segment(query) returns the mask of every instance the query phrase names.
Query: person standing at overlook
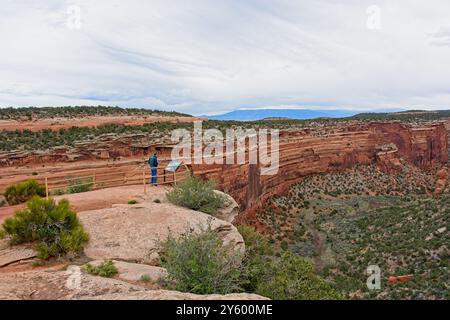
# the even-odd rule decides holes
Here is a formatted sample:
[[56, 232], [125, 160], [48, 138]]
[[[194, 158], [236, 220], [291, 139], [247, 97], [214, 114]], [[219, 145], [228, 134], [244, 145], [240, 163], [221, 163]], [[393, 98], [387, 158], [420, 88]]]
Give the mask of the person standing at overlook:
[[154, 186], [157, 186], [157, 171], [158, 163], [157, 154], [156, 152], [149, 158], [148, 163], [149, 164], [151, 171], [151, 177], [150, 184]]

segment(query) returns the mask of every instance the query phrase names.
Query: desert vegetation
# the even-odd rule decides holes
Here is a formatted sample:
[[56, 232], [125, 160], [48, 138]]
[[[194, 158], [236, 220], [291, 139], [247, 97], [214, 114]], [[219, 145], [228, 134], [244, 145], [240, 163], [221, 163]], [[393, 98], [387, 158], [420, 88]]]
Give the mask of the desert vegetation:
[[189, 229], [182, 236], [177, 239], [170, 235], [162, 245], [162, 264], [167, 270], [176, 290], [201, 294], [211, 294], [216, 293], [225, 294], [238, 291], [239, 287], [239, 257], [234, 256], [230, 248], [222, 247], [222, 241], [218, 238], [217, 233], [212, 230], [210, 224], [205, 228], [200, 228], [200, 232], [195, 232]]
[[3, 237], [8, 236], [12, 244], [30, 243], [35, 245], [39, 258], [43, 259], [47, 259], [51, 257], [59, 257], [67, 255], [75, 255], [81, 252], [85, 243], [89, 240], [89, 236], [84, 230], [77, 217], [76, 213], [70, 209], [68, 200], [62, 200], [57, 203], [53, 200], [46, 200], [35, 196], [27, 204], [26, 208], [15, 213], [14, 217], [6, 219], [1, 228]]
[[[336, 254], [336, 262], [328, 266], [324, 271], [327, 277], [334, 280], [344, 291], [367, 298], [416, 299], [449, 299], [448, 266], [448, 223], [450, 219], [450, 199], [447, 195], [438, 199], [420, 198], [410, 204], [402, 204], [373, 210], [353, 218], [336, 216], [330, 219], [317, 220], [317, 228], [323, 232], [328, 225], [335, 225], [332, 229], [327, 232], [327, 241], [332, 249]], [[370, 265], [377, 265], [381, 268], [383, 276], [382, 287], [380, 291], [368, 291], [365, 287], [366, 276], [361, 271]], [[386, 278], [390, 276], [402, 276], [411, 275], [411, 280], [405, 283], [389, 284]], [[339, 272], [334, 273], [329, 270], [335, 266]]]
[[148, 109], [130, 108], [124, 108], [108, 106], [99, 106], [95, 107], [91, 106], [63, 106], [61, 107], [45, 107], [9, 108], [0, 108], [0, 120], [34, 120], [43, 119], [66, 118], [80, 118], [98, 116], [127, 116], [134, 115], [138, 116], [143, 115], [153, 115], [176, 116], [191, 116], [189, 115], [173, 111], [165, 111]]
[[110, 278], [114, 276], [118, 273], [118, 269], [117, 268], [111, 260], [109, 260], [103, 262], [97, 266], [95, 266], [89, 263], [84, 267], [84, 269], [87, 273], [98, 276], [108, 278]]
[[45, 188], [39, 184], [36, 180], [26, 180], [28, 181], [21, 182], [7, 187], [4, 195], [6, 200], [10, 205], [14, 205], [26, 202], [35, 196], [45, 196], [46, 194]]
[[[448, 283], [446, 277], [448, 266], [448, 249], [449, 193], [447, 189], [441, 197], [437, 198], [431, 193], [434, 189], [436, 168], [425, 171], [406, 165], [400, 174], [389, 174], [379, 171], [375, 166], [359, 167], [338, 172], [308, 176], [300, 183], [291, 187], [287, 195], [275, 197], [258, 213], [258, 220], [264, 223], [272, 243], [300, 257], [305, 257], [315, 262], [315, 272], [325, 278], [337, 290], [349, 298], [369, 298], [448, 299]], [[377, 265], [381, 268], [383, 276], [381, 290], [369, 291], [366, 285], [366, 268], [370, 265]], [[388, 276], [412, 275], [411, 279], [405, 283], [392, 284], [387, 281]]]
[[251, 227], [241, 225], [240, 230], [245, 240], [246, 250], [245, 256], [240, 256], [223, 245], [216, 232], [212, 231], [210, 227], [199, 232], [189, 230], [177, 240], [171, 236], [162, 244], [163, 251], [162, 264], [168, 271], [170, 281], [168, 286], [177, 290], [203, 294], [242, 292], [253, 292], [274, 299], [341, 299], [341, 295], [335, 291], [327, 281], [317, 276], [314, 272], [314, 266], [312, 262], [294, 255], [288, 251], [281, 250], [272, 245], [266, 237], [258, 233]]
[[193, 176], [188, 176], [183, 182], [175, 186], [171, 191], [167, 193], [167, 198], [171, 203], [191, 209], [214, 215], [217, 211], [225, 205], [225, 199], [219, 194], [214, 192], [215, 186], [214, 182], [210, 180], [204, 181], [197, 177]]

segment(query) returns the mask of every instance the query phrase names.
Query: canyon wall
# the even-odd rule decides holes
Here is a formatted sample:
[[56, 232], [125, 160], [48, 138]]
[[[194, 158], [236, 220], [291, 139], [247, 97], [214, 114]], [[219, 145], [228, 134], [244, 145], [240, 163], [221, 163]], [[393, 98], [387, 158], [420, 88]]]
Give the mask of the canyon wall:
[[49, 164], [66, 162], [89, 161], [87, 160], [115, 161], [123, 158], [147, 156], [157, 150], [170, 156], [170, 152], [165, 152], [166, 145], [171, 143], [170, 137], [166, 137], [158, 134], [154, 135], [150, 134], [128, 134], [124, 135], [110, 134], [106, 134], [91, 140], [75, 142], [73, 146], [62, 146], [56, 147], [46, 150], [23, 150], [4, 152], [0, 152], [0, 167], [23, 166], [41, 164]]
[[[357, 165], [377, 163], [382, 170], [394, 172], [401, 171], [401, 159], [423, 168], [438, 164], [448, 163], [448, 128], [441, 122], [418, 125], [395, 122], [374, 123], [354, 122], [343, 122], [336, 125], [310, 128], [285, 130], [280, 133], [280, 146], [279, 150], [280, 164], [276, 175], [260, 175], [260, 165], [236, 164], [192, 165], [191, 169], [195, 175], [213, 179], [218, 183], [218, 187], [232, 195], [241, 206], [244, 214], [253, 212], [271, 196], [285, 192], [291, 185], [298, 182], [307, 175], [344, 169]], [[97, 175], [111, 175], [118, 174], [115, 168], [120, 165], [125, 176], [131, 172], [138, 174], [142, 171], [136, 171], [139, 163], [145, 166], [149, 154], [156, 150], [160, 151], [160, 159], [166, 161], [170, 160], [171, 147], [167, 140], [158, 136], [136, 135], [117, 136], [113, 135], [106, 135], [94, 140], [78, 143], [73, 147], [59, 147], [46, 152], [32, 151], [24, 151], [18, 154], [10, 153], [0, 156], [0, 172], [3, 177], [0, 181], [0, 191], [8, 184], [25, 179], [26, 167], [30, 166], [28, 172], [38, 172], [40, 178], [59, 168], [57, 174], [63, 181], [65, 176], [75, 174], [84, 160], [90, 161], [83, 170], [87, 172], [96, 171]], [[123, 156], [122, 161], [112, 161]], [[114, 186], [120, 185], [124, 182], [120, 180]], [[135, 159], [131, 163], [127, 159]]]
[[443, 123], [437, 123], [424, 126], [417, 126], [398, 123], [370, 123], [319, 130], [307, 129], [299, 131], [285, 131], [280, 134], [280, 163], [277, 175], [267, 176], [261, 175], [259, 165], [244, 164], [240, 165], [193, 165], [192, 169], [195, 174], [207, 178], [212, 178], [219, 184], [220, 188], [231, 194], [241, 206], [243, 213], [242, 217], [253, 212], [271, 196], [285, 192], [289, 186], [300, 181], [305, 176], [316, 173], [321, 173], [348, 168], [359, 164], [363, 165], [378, 162], [382, 170], [398, 171], [401, 158], [417, 166], [425, 168], [437, 164], [448, 163], [448, 133]]

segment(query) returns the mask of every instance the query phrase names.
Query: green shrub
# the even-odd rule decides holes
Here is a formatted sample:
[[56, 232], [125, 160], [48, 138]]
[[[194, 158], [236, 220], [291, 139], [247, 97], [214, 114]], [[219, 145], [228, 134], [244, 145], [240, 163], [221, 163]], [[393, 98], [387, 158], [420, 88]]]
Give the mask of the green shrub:
[[90, 274], [108, 278], [110, 278], [114, 276], [118, 273], [118, 269], [117, 268], [111, 260], [102, 263], [98, 266], [94, 266], [88, 263], [85, 267], [86, 272]]
[[268, 238], [256, 231], [254, 227], [243, 225], [238, 226], [238, 230], [243, 237], [245, 243], [246, 251], [245, 257], [243, 263], [242, 273], [240, 279], [241, 287], [248, 292], [255, 292], [261, 279], [266, 274], [266, 266], [270, 264], [275, 254], [275, 248]]
[[29, 200], [34, 196], [40, 196], [42, 197], [46, 195], [45, 188], [39, 184], [36, 180], [29, 180], [27, 181], [21, 182], [17, 184], [8, 186], [5, 191], [4, 195], [7, 202], [12, 205], [23, 203]]
[[87, 192], [92, 191], [93, 187], [93, 179], [92, 177], [88, 177], [86, 178], [71, 178], [67, 179], [68, 182], [67, 193], [71, 194]]
[[264, 277], [262, 277], [255, 292], [258, 294], [277, 300], [309, 300], [340, 299], [341, 297], [326, 281], [315, 274], [313, 263], [288, 251], [284, 251], [278, 259], [274, 260], [271, 264], [267, 265], [267, 271]]
[[238, 290], [239, 273], [240, 275], [238, 257], [234, 254], [230, 254], [231, 249], [223, 246], [223, 243], [209, 225], [206, 230], [202, 229], [199, 233], [194, 233], [193, 229], [187, 231], [177, 239], [170, 234], [165, 242], [162, 243], [161, 265], [167, 269], [169, 280], [174, 281], [174, 289], [185, 292], [190, 292], [198, 294], [226, 294]]
[[134, 200], [129, 200], [128, 203], [129, 205], [133, 205], [139, 203], [137, 201], [133, 199]]
[[220, 195], [214, 192], [215, 185], [213, 181], [202, 181], [201, 179], [194, 176], [189, 176], [187, 179], [177, 186], [176, 186], [166, 195], [169, 201], [174, 204], [210, 214], [216, 213], [218, 209], [225, 206], [225, 199]]
[[58, 196], [66, 194], [66, 190], [64, 189], [56, 189], [52, 191], [51, 194], [53, 196]]
[[157, 204], [161, 203], [161, 200], [160, 199], [156, 199], [152, 202], [157, 203], [159, 203]]
[[82, 251], [84, 243], [88, 241], [89, 237], [81, 225], [75, 213], [70, 209], [68, 200], [62, 200], [57, 204], [52, 200], [46, 200], [36, 196], [29, 201], [26, 208], [15, 213], [14, 217], [6, 219], [2, 226], [3, 232], [11, 237], [11, 243], [18, 244], [28, 242], [37, 242], [36, 247], [39, 258], [44, 259], [51, 257], [57, 257], [65, 255], [69, 253], [76, 254]]
[[245, 226], [239, 226], [238, 229], [243, 237], [246, 245], [246, 255], [244, 261], [244, 267], [241, 276], [241, 285], [246, 291], [253, 292], [274, 299], [286, 300], [323, 299], [338, 299], [340, 297], [326, 281], [317, 276], [314, 272], [314, 268], [312, 263], [289, 252], [274, 247], [268, 238], [258, 233], [253, 227]]

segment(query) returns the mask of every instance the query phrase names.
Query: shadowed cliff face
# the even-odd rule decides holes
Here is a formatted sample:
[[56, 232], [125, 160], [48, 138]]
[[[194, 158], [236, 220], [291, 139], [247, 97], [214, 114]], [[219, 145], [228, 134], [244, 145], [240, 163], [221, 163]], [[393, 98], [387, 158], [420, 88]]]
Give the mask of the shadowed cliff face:
[[[396, 123], [373, 123], [350, 126], [342, 128], [327, 128], [322, 131], [309, 129], [295, 132], [281, 132], [280, 137], [280, 166], [277, 175], [267, 176], [260, 175], [260, 171], [257, 165], [223, 165], [207, 166], [199, 165], [193, 166], [194, 173], [215, 180], [219, 186], [233, 196], [241, 206], [242, 213], [239, 219], [245, 219], [245, 214], [251, 214], [271, 196], [285, 192], [289, 186], [300, 181], [305, 176], [317, 173], [322, 173], [349, 168], [358, 164], [364, 165], [374, 163], [379, 159], [383, 159], [387, 157], [377, 157], [380, 145], [391, 145], [398, 150], [389, 155], [389, 161], [398, 166], [398, 159], [401, 158], [419, 167], [427, 167], [437, 164], [445, 164], [448, 160], [448, 132], [443, 124], [432, 124], [425, 126], [415, 126]], [[389, 164], [383, 163], [383, 168], [389, 171]]]
[[391, 124], [371, 124], [375, 140], [380, 141], [389, 141], [393, 143], [397, 146], [400, 157], [420, 167], [426, 167], [436, 163], [445, 163], [448, 159], [448, 151], [446, 156], [444, 151], [448, 150], [448, 136], [446, 128], [443, 124], [439, 124], [417, 127], [411, 127], [396, 123]]

